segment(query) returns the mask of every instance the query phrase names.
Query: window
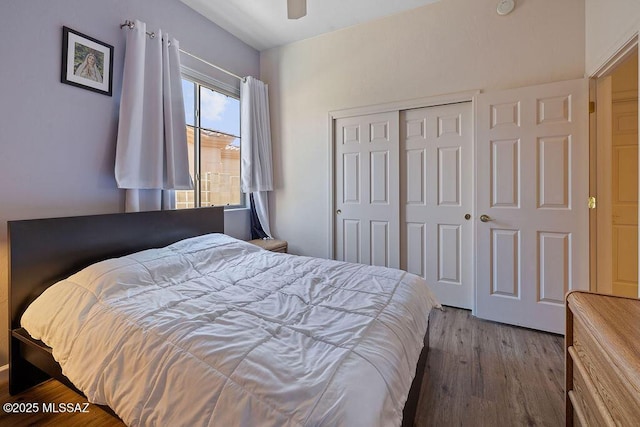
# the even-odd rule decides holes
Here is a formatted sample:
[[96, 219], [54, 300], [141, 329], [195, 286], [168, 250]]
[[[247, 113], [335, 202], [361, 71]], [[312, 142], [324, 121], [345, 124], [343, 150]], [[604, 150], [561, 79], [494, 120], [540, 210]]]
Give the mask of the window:
[[182, 83], [185, 107], [187, 138], [191, 168], [191, 175], [194, 181], [194, 190], [176, 191], [176, 209], [215, 205], [238, 206], [244, 205], [244, 198], [240, 190], [240, 104], [239, 99], [213, 87], [184, 77]]

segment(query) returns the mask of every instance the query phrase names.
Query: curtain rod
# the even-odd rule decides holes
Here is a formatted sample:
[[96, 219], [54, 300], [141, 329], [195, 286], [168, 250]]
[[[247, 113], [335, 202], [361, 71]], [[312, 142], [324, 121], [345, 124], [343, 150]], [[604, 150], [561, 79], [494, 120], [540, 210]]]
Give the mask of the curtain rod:
[[[220, 71], [221, 71], [241, 81], [245, 81], [246, 78], [241, 77], [223, 68], [209, 62], [189, 52], [179, 48], [180, 52], [193, 58]], [[122, 25], [121, 23], [120, 28], [128, 27], [127, 28], [131, 29], [135, 28], [135, 22], [128, 20], [126, 20]], [[156, 35], [155, 32], [145, 32], [151, 38], [155, 38]]]

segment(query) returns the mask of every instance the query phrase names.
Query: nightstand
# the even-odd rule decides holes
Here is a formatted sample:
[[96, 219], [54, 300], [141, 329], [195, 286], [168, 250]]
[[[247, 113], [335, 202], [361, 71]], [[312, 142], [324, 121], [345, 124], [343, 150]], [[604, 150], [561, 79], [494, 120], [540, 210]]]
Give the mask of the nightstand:
[[272, 252], [287, 253], [288, 246], [287, 241], [280, 240], [274, 239], [255, 239], [248, 242], [255, 245], [256, 245], [264, 249], [268, 250]]

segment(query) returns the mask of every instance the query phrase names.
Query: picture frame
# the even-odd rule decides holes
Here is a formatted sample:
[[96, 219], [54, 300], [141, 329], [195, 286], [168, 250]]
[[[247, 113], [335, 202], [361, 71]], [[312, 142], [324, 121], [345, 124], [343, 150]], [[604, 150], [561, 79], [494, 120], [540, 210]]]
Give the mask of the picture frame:
[[71, 85], [107, 95], [112, 97], [113, 67], [113, 46], [71, 29], [63, 25], [61, 82]]

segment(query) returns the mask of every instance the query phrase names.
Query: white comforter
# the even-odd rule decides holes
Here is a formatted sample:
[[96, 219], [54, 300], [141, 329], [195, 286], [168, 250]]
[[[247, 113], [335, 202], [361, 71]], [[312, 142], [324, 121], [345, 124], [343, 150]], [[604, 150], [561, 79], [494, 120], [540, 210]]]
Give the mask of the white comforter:
[[429, 310], [437, 303], [422, 278], [398, 270], [272, 253], [218, 233], [180, 241], [170, 246], [97, 263], [52, 286], [29, 307], [22, 318], [22, 325], [31, 335], [49, 345], [67, 377], [94, 403], [109, 405], [129, 426], [162, 426], [377, 426], [399, 425], [427, 326]]

